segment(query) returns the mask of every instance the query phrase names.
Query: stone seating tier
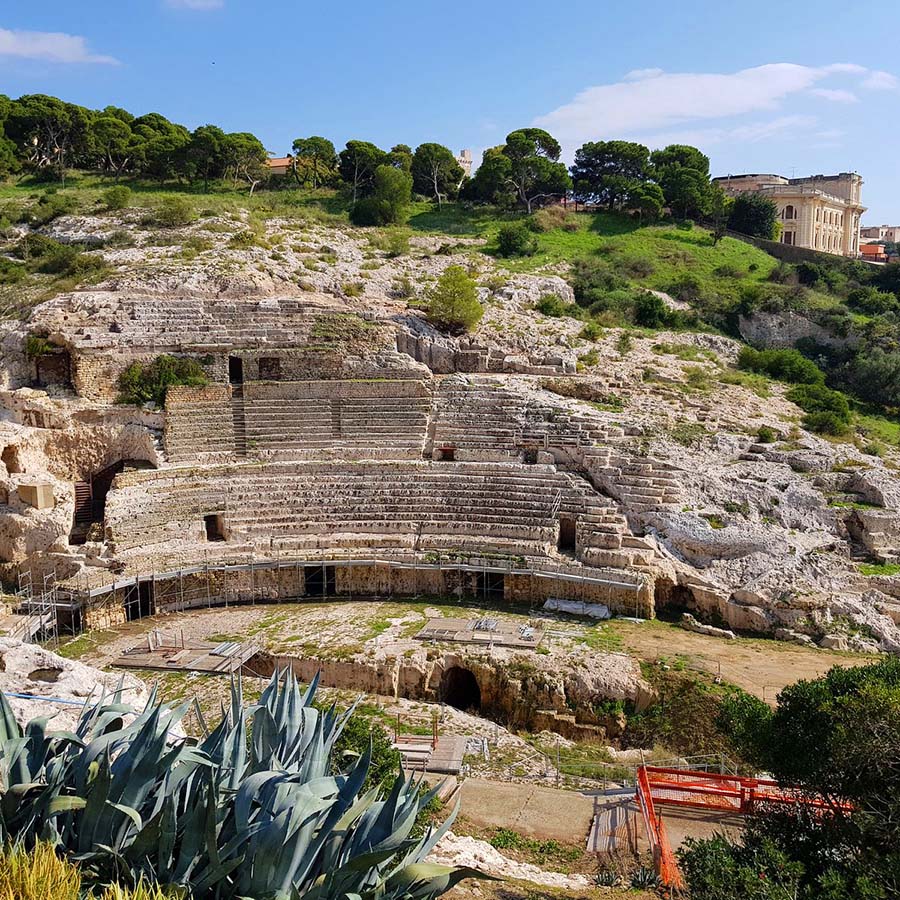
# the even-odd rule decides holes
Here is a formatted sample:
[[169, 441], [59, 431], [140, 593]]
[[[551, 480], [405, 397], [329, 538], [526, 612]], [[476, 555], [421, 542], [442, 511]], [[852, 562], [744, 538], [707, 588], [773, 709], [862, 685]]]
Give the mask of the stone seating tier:
[[568, 477], [549, 466], [528, 466], [480, 463], [372, 463], [334, 466], [298, 463], [186, 468], [122, 473], [107, 499], [107, 531], [117, 550], [201, 533], [203, 515], [221, 514], [226, 534], [265, 542], [275, 537], [324, 536], [340, 533], [417, 535], [428, 545], [429, 537], [466, 536], [488, 540], [498, 538], [549, 546], [555, 541], [557, 530], [555, 511], [578, 508], [583, 515], [597, 511], [604, 498], [589, 508], [573, 489]]

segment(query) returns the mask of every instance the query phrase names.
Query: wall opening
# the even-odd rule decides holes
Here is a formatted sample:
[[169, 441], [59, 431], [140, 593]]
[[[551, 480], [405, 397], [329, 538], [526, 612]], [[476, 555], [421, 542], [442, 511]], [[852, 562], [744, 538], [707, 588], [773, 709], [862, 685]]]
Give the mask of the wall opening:
[[5, 447], [0, 455], [0, 459], [4, 464], [9, 474], [23, 473], [24, 469], [20, 461], [18, 449], [16, 445], [10, 444]]
[[654, 593], [654, 606], [658, 618], [668, 621], [678, 621], [681, 617], [682, 613], [694, 608], [693, 595], [686, 586], [676, 584], [668, 578], [656, 578]]
[[229, 356], [228, 361], [228, 368], [229, 382], [232, 384], [242, 384], [244, 380], [243, 369], [243, 360], [239, 357]]
[[36, 385], [40, 387], [55, 386], [72, 388], [71, 375], [71, 358], [68, 350], [53, 348], [51, 350], [35, 358], [35, 369]]
[[479, 710], [481, 703], [481, 691], [474, 673], [470, 670], [460, 666], [451, 666], [442, 675], [440, 685], [440, 701], [462, 711]]
[[437, 460], [443, 462], [453, 462], [456, 458], [456, 447], [440, 447], [438, 450], [438, 455]]
[[259, 380], [264, 380], [277, 381], [281, 379], [281, 360], [277, 357], [261, 357], [258, 361]]
[[101, 540], [102, 536], [100, 527], [104, 521], [106, 499], [115, 477], [125, 469], [153, 468], [151, 464], [143, 460], [120, 460], [91, 475], [88, 480], [74, 482], [75, 504], [72, 529], [69, 540], [70, 544], [81, 544], [88, 540]]
[[537, 463], [538, 451], [538, 447], [528, 447], [523, 449], [523, 463], [529, 465], [534, 465]]
[[124, 603], [125, 616], [127, 621], [134, 621], [155, 615], [155, 594], [154, 583], [150, 580], [145, 580], [126, 588]]
[[305, 597], [331, 596], [336, 596], [336, 578], [334, 566], [304, 566]]
[[204, 526], [207, 541], [214, 542], [225, 541], [226, 537], [225, 534], [224, 519], [221, 514], [210, 514], [204, 516]]
[[476, 574], [476, 593], [478, 597], [488, 600], [498, 602], [503, 601], [504, 597], [505, 585], [504, 574], [495, 572], [480, 572]]
[[576, 522], [574, 518], [570, 517], [560, 517], [557, 547], [560, 552], [571, 555], [575, 555], [577, 543], [576, 532]]

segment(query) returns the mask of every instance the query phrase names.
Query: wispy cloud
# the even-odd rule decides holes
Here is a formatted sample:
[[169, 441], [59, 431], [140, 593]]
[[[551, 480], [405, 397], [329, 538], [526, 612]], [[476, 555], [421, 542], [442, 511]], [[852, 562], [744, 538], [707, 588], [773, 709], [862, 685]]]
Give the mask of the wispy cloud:
[[811, 94], [834, 102], [847, 103], [857, 103], [859, 98], [851, 91], [843, 89], [816, 88], [810, 91]]
[[900, 80], [893, 74], [883, 71], [872, 71], [862, 82], [863, 87], [873, 90], [897, 90], [900, 86]]
[[43, 32], [0, 29], [0, 59], [12, 58], [36, 60], [46, 62], [72, 64], [117, 64], [118, 60], [111, 56], [92, 53], [88, 48], [84, 37], [58, 32]]
[[167, 6], [175, 8], [203, 11], [207, 11], [219, 9], [224, 6], [224, 0], [165, 0]]
[[651, 133], [640, 137], [641, 141], [651, 147], [659, 147], [671, 144], [687, 144], [695, 146], [706, 147], [722, 144], [749, 144], [770, 140], [777, 137], [806, 136], [817, 121], [814, 116], [798, 115], [790, 115], [752, 122], [730, 127], [708, 127], [677, 129], [669, 131]]
[[[888, 89], [899, 84], [891, 73], [876, 72], [854, 63], [839, 63], [818, 67], [776, 62], [731, 73], [668, 73], [658, 69], [640, 69], [627, 73], [620, 82], [589, 87], [558, 108], [537, 118], [533, 124], [549, 129], [570, 152], [585, 141], [606, 138], [633, 138], [656, 147], [674, 135], [693, 135], [701, 145], [726, 141], [755, 141], [792, 129], [814, 126], [816, 120], [801, 108], [796, 115], [777, 115], [769, 120], [745, 122], [733, 120], [767, 111], [778, 111], [788, 99], [814, 95], [833, 102], [852, 103], [859, 99], [850, 87], [862, 86], [873, 89]], [[827, 82], [844, 81], [836, 86]]]

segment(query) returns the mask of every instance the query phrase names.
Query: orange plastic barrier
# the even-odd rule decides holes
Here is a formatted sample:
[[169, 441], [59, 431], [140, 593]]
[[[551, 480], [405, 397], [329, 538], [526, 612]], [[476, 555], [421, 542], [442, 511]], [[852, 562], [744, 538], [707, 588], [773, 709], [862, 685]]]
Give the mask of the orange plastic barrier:
[[646, 767], [640, 767], [637, 772], [637, 785], [636, 798], [643, 817], [657, 873], [667, 888], [683, 889], [684, 883], [662, 821], [655, 811], [652, 789]]
[[[636, 800], [642, 813], [657, 872], [665, 885], [671, 888], [682, 889], [684, 884], [668, 839], [663, 821], [656, 812], [655, 805], [668, 805], [711, 810], [742, 815], [752, 812], [758, 803], [808, 806], [824, 810], [834, 808], [821, 799], [790, 788], [784, 788], [772, 779], [753, 778], [673, 768], [642, 766], [637, 769]], [[847, 810], [851, 808], [848, 804], [841, 804], [840, 809]]]

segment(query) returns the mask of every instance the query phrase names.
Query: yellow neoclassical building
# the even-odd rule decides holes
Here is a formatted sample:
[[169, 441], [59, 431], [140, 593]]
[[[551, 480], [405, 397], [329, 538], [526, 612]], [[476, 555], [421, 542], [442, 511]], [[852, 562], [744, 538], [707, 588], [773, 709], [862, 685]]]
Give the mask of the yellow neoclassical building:
[[861, 205], [862, 177], [855, 173], [842, 173], [835, 175], [819, 175], [803, 178], [788, 178], [772, 174], [743, 174], [712, 179], [732, 197], [745, 192], [761, 193], [770, 197], [777, 205], [782, 228], [781, 241], [786, 244], [855, 258], [859, 256], [861, 218], [866, 208]]

